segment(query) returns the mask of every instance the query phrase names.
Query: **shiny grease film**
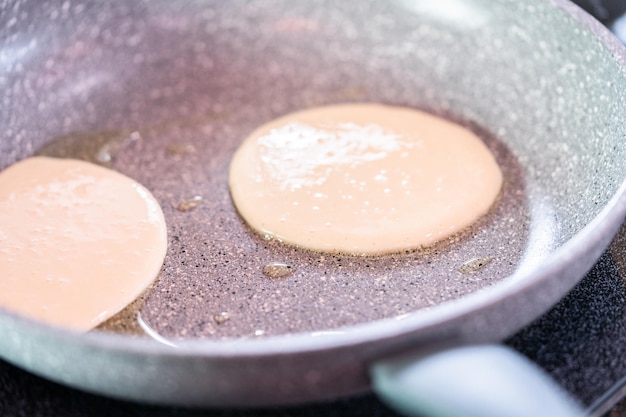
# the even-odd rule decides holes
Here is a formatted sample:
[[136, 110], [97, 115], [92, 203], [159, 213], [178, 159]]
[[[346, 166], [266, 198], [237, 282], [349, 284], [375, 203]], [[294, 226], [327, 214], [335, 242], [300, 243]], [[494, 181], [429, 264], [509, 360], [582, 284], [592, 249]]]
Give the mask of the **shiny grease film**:
[[[501, 142], [483, 130], [470, 126], [485, 142], [502, 168], [505, 180], [501, 195], [489, 214], [467, 230], [431, 247], [391, 255], [363, 256], [321, 253], [304, 250], [267, 239], [251, 230], [238, 215], [229, 196], [228, 183], [228, 167], [232, 154], [245, 134], [230, 133], [231, 117], [210, 121], [214, 134], [206, 135], [206, 126], [201, 123], [191, 126], [183, 122], [163, 129], [146, 128], [110, 135], [116, 144], [126, 144], [107, 164], [147, 185], [160, 202], [168, 224], [168, 252], [160, 276], [140, 300], [101, 326], [99, 329], [138, 334], [134, 311], [140, 310], [142, 321], [163, 338], [206, 338], [245, 337], [326, 330], [384, 318], [394, 317], [454, 299], [489, 285], [514, 271], [524, 251], [527, 235], [527, 217], [521, 172], [516, 160]], [[93, 138], [103, 136], [90, 133], [72, 135], [71, 146], [63, 145], [64, 155], [80, 157], [85, 147], [93, 147]], [[487, 264], [476, 267], [474, 259], [491, 259]], [[120, 134], [142, 138], [136, 141], [120, 139]], [[172, 152], [173, 143], [185, 152]], [[52, 143], [46, 149], [56, 149]]]

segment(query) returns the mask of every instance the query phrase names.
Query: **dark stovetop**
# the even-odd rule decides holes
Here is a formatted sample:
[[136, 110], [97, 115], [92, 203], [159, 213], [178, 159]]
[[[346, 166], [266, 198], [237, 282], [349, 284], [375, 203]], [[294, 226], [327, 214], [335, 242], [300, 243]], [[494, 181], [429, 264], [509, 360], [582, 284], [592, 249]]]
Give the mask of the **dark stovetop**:
[[[625, 393], [626, 373], [626, 224], [616, 239], [594, 267], [572, 292], [548, 313], [505, 342], [530, 358], [543, 368], [559, 383], [597, 416], [626, 416], [626, 400], [614, 405]], [[397, 416], [372, 395], [368, 395], [308, 406], [265, 410], [195, 410], [141, 405], [96, 396], [55, 384], [0, 361], [0, 416], [15, 417], [97, 417], [112, 416], [189, 417], [212, 416], [220, 417], [313, 416]], [[615, 19], [626, 11], [626, 1], [581, 0], [576, 1], [626, 40], [626, 17]]]

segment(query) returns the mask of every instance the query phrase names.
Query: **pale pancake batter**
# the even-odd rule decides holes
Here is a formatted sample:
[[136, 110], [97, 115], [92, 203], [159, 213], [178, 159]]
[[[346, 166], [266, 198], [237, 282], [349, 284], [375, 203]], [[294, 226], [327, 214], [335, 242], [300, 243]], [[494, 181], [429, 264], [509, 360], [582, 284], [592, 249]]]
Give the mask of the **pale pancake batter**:
[[245, 140], [232, 159], [229, 182], [232, 198], [239, 213], [252, 228], [268, 237], [313, 250], [359, 254], [388, 253], [430, 245], [464, 229], [488, 212], [498, 195], [502, 185], [502, 174], [493, 156], [479, 137], [464, 127], [433, 115], [413, 109], [372, 104], [344, 104], [310, 109], [286, 115], [259, 127]]
[[165, 221], [158, 203], [146, 189], [131, 179], [117, 172], [78, 160], [37, 157], [20, 161], [0, 173], [0, 307], [48, 323], [80, 331], [87, 331], [118, 312], [139, 295], [155, 279], [163, 263], [167, 245]]

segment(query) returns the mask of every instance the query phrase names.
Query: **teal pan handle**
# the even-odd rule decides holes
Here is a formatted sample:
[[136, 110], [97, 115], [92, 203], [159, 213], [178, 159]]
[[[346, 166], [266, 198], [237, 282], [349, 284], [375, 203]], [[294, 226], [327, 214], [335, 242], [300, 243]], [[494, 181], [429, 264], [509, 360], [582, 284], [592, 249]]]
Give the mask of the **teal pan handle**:
[[428, 417], [581, 417], [586, 415], [580, 406], [538, 366], [514, 350], [502, 345], [480, 345], [451, 349], [428, 355], [408, 355], [378, 362], [371, 367], [371, 375], [374, 390], [380, 398], [392, 408], [407, 416]]

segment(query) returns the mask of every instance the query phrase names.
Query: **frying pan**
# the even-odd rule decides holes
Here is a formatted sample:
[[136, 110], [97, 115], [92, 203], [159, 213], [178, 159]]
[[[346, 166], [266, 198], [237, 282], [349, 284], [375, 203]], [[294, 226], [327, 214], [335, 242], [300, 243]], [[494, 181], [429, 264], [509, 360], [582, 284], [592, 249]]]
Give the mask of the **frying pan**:
[[[576, 415], [578, 407], [523, 359], [495, 344], [537, 318], [571, 289], [598, 258], [620, 226], [626, 211], [625, 55], [622, 48], [602, 26], [567, 1], [399, 0], [387, 2], [189, 1], [43, 3], [25, 0], [3, 5], [0, 28], [1, 56], [0, 169], [33, 154], [85, 158], [117, 169], [147, 186], [161, 203], [168, 221], [169, 251], [160, 276], [138, 304], [142, 325], [153, 337], [133, 336], [133, 323], [80, 335], [0, 311], [0, 354], [6, 360], [51, 379], [92, 392], [139, 401], [197, 406], [262, 406], [310, 402], [374, 389], [394, 406], [409, 413], [505, 415], [499, 408], [503, 402], [520, 415]], [[260, 124], [290, 111], [326, 103], [371, 101], [421, 108], [467, 125], [483, 138], [502, 166], [506, 180], [501, 200], [477, 226], [431, 249], [373, 258], [318, 254], [283, 246], [250, 232], [233, 209], [225, 183], [229, 158], [246, 134]], [[282, 280], [269, 280], [261, 274], [265, 264], [281, 261], [294, 266], [295, 273]], [[179, 203], [195, 196], [204, 198], [195, 210], [177, 210]]]

